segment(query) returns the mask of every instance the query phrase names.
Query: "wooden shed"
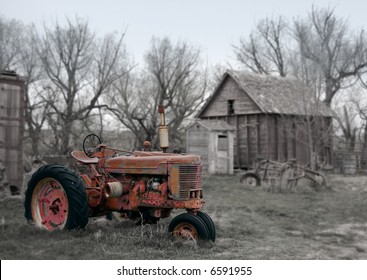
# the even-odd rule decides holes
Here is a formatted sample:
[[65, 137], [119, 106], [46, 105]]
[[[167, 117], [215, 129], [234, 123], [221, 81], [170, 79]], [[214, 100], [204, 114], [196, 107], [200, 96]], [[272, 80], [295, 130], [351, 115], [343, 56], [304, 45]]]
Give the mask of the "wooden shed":
[[23, 183], [23, 147], [24, 125], [25, 87], [25, 79], [15, 74], [15, 72], [9, 71], [0, 72], [0, 159], [5, 167], [6, 176], [9, 186], [14, 186], [20, 189]]
[[233, 174], [234, 170], [233, 162], [233, 141], [235, 128], [232, 126], [221, 120], [197, 120], [186, 128], [187, 144], [187, 152], [191, 154], [196, 154], [201, 156], [203, 166], [203, 170], [211, 174]]
[[294, 160], [303, 165], [311, 164], [311, 160], [331, 164], [332, 160], [332, 122], [333, 112], [323, 103], [317, 100], [309, 89], [298, 80], [290, 78], [284, 78], [237, 71], [227, 71], [212, 94], [199, 112], [197, 117], [203, 120], [221, 120], [233, 126], [236, 130], [234, 138], [234, 168], [248, 169], [253, 167], [254, 163], [262, 159], [269, 159], [284, 162], [290, 160]]

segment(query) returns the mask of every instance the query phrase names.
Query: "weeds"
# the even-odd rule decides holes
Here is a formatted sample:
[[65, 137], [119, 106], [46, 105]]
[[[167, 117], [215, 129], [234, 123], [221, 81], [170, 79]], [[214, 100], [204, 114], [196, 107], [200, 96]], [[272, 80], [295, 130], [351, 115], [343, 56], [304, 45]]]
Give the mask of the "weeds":
[[[25, 221], [22, 199], [9, 199], [0, 201], [0, 259], [341, 259], [367, 259], [367, 238], [365, 234], [367, 217], [367, 177], [355, 178], [350, 177], [344, 178], [340, 176], [330, 177], [330, 183], [333, 191], [304, 191], [300, 190], [287, 192], [267, 191], [257, 188], [250, 190], [243, 188], [236, 176], [213, 176], [204, 178], [203, 192], [206, 203], [203, 210], [213, 218], [217, 231], [216, 243], [210, 242], [197, 242], [193, 240], [175, 240], [167, 231], [170, 218], [162, 219], [156, 224], [141, 224], [137, 226], [134, 221], [125, 220], [119, 221], [115, 219], [111, 221], [101, 218], [92, 218], [85, 230], [47, 232]], [[172, 216], [178, 215], [181, 211], [176, 211]]]

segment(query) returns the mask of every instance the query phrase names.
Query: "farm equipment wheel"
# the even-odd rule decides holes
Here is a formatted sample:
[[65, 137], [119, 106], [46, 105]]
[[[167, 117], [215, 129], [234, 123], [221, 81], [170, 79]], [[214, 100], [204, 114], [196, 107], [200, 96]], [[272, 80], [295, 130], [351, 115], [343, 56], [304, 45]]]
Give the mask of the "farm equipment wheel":
[[214, 243], [215, 241], [216, 235], [216, 231], [215, 226], [213, 221], [208, 214], [204, 213], [205, 212], [198, 211], [197, 214], [197, 216], [201, 218], [204, 222], [208, 229], [209, 233], [210, 241], [211, 239]]
[[29, 181], [25, 195], [25, 216], [28, 221], [32, 221], [38, 226], [47, 230], [62, 229], [73, 230], [71, 229], [85, 228], [88, 222], [88, 214], [89, 208], [87, 202], [87, 197], [84, 184], [80, 177], [62, 165], [52, 164], [43, 166], [34, 173]]
[[97, 146], [101, 144], [101, 139], [95, 134], [90, 134], [86, 136], [83, 141], [83, 150], [85, 154], [89, 157], [93, 158], [94, 157], [93, 155]]
[[184, 213], [177, 216], [171, 221], [169, 225], [168, 230], [175, 238], [187, 239], [202, 240], [209, 240], [210, 238], [209, 231], [204, 221], [199, 217], [195, 215], [187, 213]]
[[254, 187], [259, 186], [261, 185], [261, 181], [258, 175], [255, 173], [249, 172], [251, 173], [245, 173], [240, 179], [240, 181], [244, 186], [249, 187]]

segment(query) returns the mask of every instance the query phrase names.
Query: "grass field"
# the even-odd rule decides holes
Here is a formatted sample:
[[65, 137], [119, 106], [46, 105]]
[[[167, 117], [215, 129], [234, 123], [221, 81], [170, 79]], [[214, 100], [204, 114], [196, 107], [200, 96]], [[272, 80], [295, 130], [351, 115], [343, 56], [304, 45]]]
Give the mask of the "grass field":
[[[262, 260], [281, 259], [367, 259], [367, 177], [344, 177], [331, 175], [329, 179], [331, 188], [317, 192], [302, 187], [292, 192], [274, 192], [260, 188], [254, 189], [247, 189], [240, 185], [237, 176], [213, 176], [204, 178], [204, 192], [206, 203], [204, 210], [213, 218], [217, 229], [217, 239], [215, 243], [209, 242], [195, 243], [191, 241], [173, 241], [166, 232], [170, 218], [161, 220], [157, 225], [136, 226], [132, 221], [119, 222], [115, 220], [110, 221], [103, 218], [92, 218], [85, 231], [63, 231], [47, 232], [34, 227], [26, 222], [21, 198], [11, 198], [0, 202], [0, 259], [212, 259], [258, 259]], [[181, 212], [175, 211], [174, 215]]]

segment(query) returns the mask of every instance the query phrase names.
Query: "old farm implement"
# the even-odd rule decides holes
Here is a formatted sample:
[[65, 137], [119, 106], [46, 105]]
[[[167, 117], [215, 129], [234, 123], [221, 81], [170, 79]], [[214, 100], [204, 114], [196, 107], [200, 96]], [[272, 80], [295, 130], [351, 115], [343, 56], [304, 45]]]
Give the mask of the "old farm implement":
[[292, 161], [283, 163], [270, 160], [263, 160], [258, 163], [254, 169], [245, 173], [240, 177], [240, 181], [246, 186], [253, 187], [264, 185], [282, 188], [282, 189], [287, 190], [295, 189], [305, 184], [318, 190], [327, 185], [326, 177], [320, 172], [311, 170], [310, 168], [299, 165]]

